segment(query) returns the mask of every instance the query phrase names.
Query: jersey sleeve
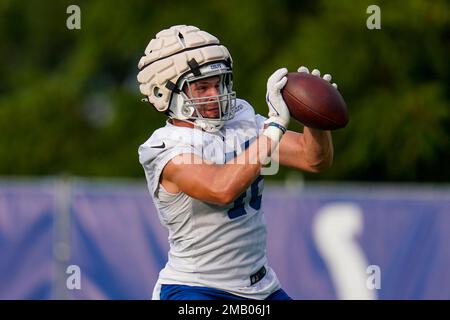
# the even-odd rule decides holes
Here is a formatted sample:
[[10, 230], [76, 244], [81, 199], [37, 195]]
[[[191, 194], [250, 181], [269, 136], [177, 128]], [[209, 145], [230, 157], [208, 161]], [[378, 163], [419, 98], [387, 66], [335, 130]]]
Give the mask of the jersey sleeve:
[[157, 135], [156, 137], [151, 137], [147, 142], [140, 146], [138, 151], [139, 155], [139, 160], [144, 169], [150, 194], [154, 197], [158, 197], [157, 192], [161, 174], [164, 168], [171, 159], [181, 154], [193, 154], [201, 158], [202, 154], [198, 147], [185, 141], [179, 140], [174, 140], [173, 137], [161, 135]]

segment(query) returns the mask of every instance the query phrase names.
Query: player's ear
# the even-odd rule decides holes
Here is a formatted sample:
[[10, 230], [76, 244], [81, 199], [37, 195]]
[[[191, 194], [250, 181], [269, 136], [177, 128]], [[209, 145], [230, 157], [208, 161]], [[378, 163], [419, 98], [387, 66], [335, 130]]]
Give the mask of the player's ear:
[[182, 88], [182, 92], [186, 93], [187, 95], [188, 91], [188, 86], [187, 88], [188, 84], [186, 83], [185, 82]]
[[[192, 91], [195, 87], [195, 83], [191, 83], [185, 82], [183, 86], [182, 90], [189, 98], [193, 98], [191, 97], [190, 96], [190, 91]], [[188, 89], [190, 88], [191, 90]]]

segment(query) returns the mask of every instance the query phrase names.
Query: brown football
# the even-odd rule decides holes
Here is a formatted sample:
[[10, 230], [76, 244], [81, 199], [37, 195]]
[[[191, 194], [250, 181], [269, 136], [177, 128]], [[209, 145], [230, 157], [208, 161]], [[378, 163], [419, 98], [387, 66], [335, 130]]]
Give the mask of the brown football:
[[287, 75], [288, 80], [281, 92], [284, 100], [290, 112], [291, 116], [307, 127], [324, 130], [333, 130], [342, 128], [346, 126], [349, 120], [346, 103], [338, 90], [325, 80], [307, 73], [292, 72]]

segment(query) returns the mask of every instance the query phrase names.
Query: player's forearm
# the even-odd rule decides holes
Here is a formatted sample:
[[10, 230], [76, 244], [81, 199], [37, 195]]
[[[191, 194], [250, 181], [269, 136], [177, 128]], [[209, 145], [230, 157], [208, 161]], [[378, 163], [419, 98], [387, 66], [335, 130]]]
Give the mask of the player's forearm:
[[306, 127], [304, 128], [303, 137], [306, 151], [305, 155], [306, 157], [306, 161], [313, 171], [320, 171], [330, 167], [332, 163], [333, 159], [333, 148], [332, 139], [330, 131], [323, 131]]
[[233, 201], [248, 188], [251, 183], [259, 176], [262, 164], [267, 160], [271, 153], [272, 144], [270, 139], [263, 135], [260, 135], [243, 153], [223, 165], [213, 181], [219, 189], [223, 191], [224, 202], [229, 203]]

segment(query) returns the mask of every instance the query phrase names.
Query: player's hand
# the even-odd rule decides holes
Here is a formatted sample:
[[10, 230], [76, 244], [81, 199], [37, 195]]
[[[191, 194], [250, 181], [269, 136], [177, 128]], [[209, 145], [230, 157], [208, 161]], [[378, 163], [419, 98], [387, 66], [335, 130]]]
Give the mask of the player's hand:
[[[331, 83], [332, 76], [329, 74], [325, 74], [323, 77], [323, 79], [332, 84], [333, 88], [334, 86], [337, 90], [337, 86], [338, 87], [336, 83]], [[302, 66], [296, 71], [301, 72], [310, 73], [308, 68], [303, 66]], [[320, 78], [321, 73], [320, 72], [318, 69], [314, 69], [311, 73], [311, 74]]]
[[282, 97], [281, 90], [287, 83], [287, 76], [288, 70], [285, 68], [281, 68], [274, 72], [269, 78], [267, 82], [267, 88], [266, 99], [269, 109], [268, 118], [265, 122], [268, 127], [264, 130], [263, 134], [268, 137], [274, 142], [272, 146], [275, 147], [281, 139], [285, 132], [290, 120], [290, 114], [287, 106]]
[[273, 122], [277, 123], [285, 128], [289, 125], [290, 115], [287, 105], [285, 103], [281, 94], [281, 89], [285, 86], [287, 82], [287, 78], [286, 76], [289, 71], [285, 68], [281, 68], [274, 72], [269, 78], [267, 82], [267, 88], [266, 101], [270, 110], [268, 114], [269, 118], [265, 123]]

